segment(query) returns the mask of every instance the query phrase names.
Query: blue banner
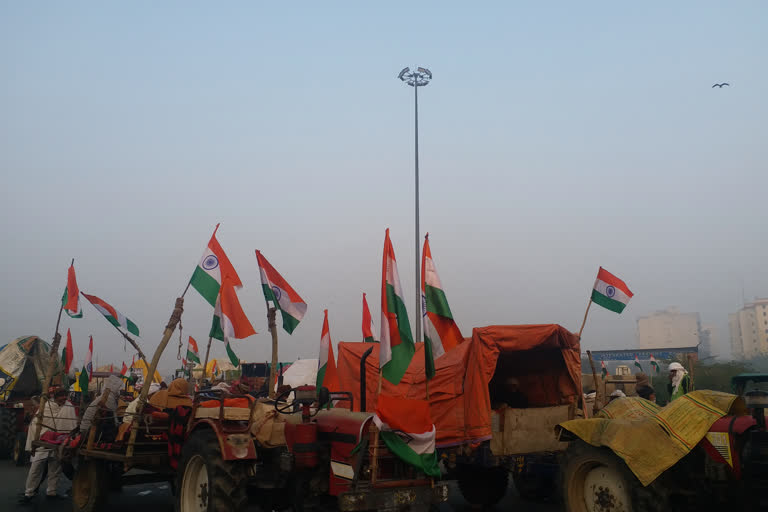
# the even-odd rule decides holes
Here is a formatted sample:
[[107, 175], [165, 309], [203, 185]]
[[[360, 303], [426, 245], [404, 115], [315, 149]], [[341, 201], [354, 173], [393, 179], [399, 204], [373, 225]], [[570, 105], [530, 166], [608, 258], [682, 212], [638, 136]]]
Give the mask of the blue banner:
[[644, 361], [650, 360], [651, 353], [656, 360], [676, 359], [680, 354], [698, 353], [698, 347], [683, 347], [681, 348], [667, 348], [652, 350], [624, 350], [602, 351], [591, 351], [594, 361], [633, 361], [636, 354], [639, 360]]

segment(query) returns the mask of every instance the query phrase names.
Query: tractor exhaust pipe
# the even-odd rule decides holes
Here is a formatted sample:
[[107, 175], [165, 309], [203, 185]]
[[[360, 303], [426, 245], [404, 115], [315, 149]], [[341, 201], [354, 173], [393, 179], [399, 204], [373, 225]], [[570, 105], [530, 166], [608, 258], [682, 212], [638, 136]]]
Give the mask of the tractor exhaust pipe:
[[360, 390], [361, 394], [360, 403], [360, 412], [366, 412], [366, 361], [372, 352], [374, 347], [372, 346], [362, 355], [360, 363]]

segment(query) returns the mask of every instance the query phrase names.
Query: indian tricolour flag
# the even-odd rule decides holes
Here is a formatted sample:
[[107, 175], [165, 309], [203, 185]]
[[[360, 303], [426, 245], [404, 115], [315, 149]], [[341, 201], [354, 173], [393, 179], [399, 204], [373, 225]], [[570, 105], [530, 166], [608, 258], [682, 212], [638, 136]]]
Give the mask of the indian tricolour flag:
[[608, 374], [608, 370], [604, 361], [601, 361], [601, 367], [602, 379], [605, 379]]
[[462, 335], [453, 317], [432, 257], [427, 233], [423, 247], [421, 272], [422, 276], [421, 289], [421, 301], [425, 348], [425, 369], [428, 380], [435, 376], [435, 365], [434, 361], [463, 341]]
[[199, 352], [197, 344], [193, 337], [189, 336], [188, 346], [186, 358], [187, 360], [195, 363], [200, 364]]
[[389, 229], [386, 230], [383, 257], [381, 307], [380, 366], [383, 377], [393, 384], [398, 384], [406, 371], [415, 352], [415, 346], [404, 302], [394, 251], [389, 235]]
[[656, 360], [653, 355], [654, 354], [650, 354], [650, 365], [655, 369], [656, 373], [659, 373], [660, 372], [660, 368]]
[[591, 299], [597, 304], [616, 313], [621, 313], [633, 295], [633, 294], [622, 280], [600, 267], [594, 286]]
[[640, 363], [638, 355], [636, 353], [634, 361], [634, 366], [636, 366], [639, 370], [641, 372], [643, 371], [642, 367]]
[[366, 298], [366, 294], [363, 292], [362, 309], [362, 326], [363, 342], [374, 342], [376, 341], [374, 336], [375, 328]]
[[62, 299], [62, 306], [67, 315], [73, 318], [82, 318], [83, 316], [79, 298], [79, 289], [77, 284], [75, 270], [72, 263], [68, 270], [67, 284]]
[[293, 332], [306, 313], [307, 305], [297, 292], [292, 288], [266, 259], [259, 250], [255, 250], [260, 271], [263, 292], [267, 302], [271, 301], [281, 312], [283, 323], [283, 328], [290, 334]]
[[332, 391], [339, 389], [338, 378], [335, 359], [330, 335], [328, 319], [328, 309], [324, 310], [324, 320], [321, 333], [320, 349], [317, 375], [316, 382], [317, 389], [325, 387]]
[[226, 275], [230, 276], [232, 284], [237, 288], [242, 287], [242, 283], [234, 268], [216, 238], [216, 234], [219, 224], [217, 224], [213, 234], [203, 255], [190, 280], [190, 285], [201, 294], [206, 301], [212, 306], [215, 307], [222, 281], [222, 275]]
[[241, 306], [235, 289], [229, 276], [224, 275], [215, 309], [210, 333], [210, 337], [220, 340], [225, 342], [227, 354], [233, 366], [238, 367], [240, 363], [239, 359], [235, 354], [230, 344], [230, 339], [243, 339], [256, 333]]
[[136, 324], [105, 301], [93, 295], [89, 295], [81, 292], [84, 297], [113, 325], [116, 327], [121, 328], [139, 337], [139, 329]]
[[436, 430], [430, 416], [429, 403], [425, 400], [417, 400], [394, 397], [386, 395], [378, 395], [376, 410], [373, 420], [380, 432], [380, 436], [389, 450], [399, 458], [429, 476], [439, 478], [441, 474], [439, 467], [435, 448], [436, 436]]
[[92, 336], [90, 336], [89, 347], [84, 363], [83, 367], [81, 370], [78, 381], [82, 393], [88, 393], [88, 385], [91, 379], [93, 371], [92, 359], [93, 353], [93, 341]]

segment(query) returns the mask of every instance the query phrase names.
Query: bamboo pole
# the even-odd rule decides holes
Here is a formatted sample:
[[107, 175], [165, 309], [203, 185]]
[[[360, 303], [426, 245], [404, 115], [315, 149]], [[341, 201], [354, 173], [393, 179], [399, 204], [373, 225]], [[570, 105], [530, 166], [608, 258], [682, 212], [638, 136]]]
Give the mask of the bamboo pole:
[[209, 336], [203, 367], [202, 380], [204, 381], [206, 377], [207, 373], [207, 365], [209, 360], [209, 356], [212, 340], [212, 336]]
[[139, 419], [142, 413], [148, 394], [151, 381], [159, 363], [160, 358], [181, 318], [183, 312], [184, 294], [188, 288], [188, 285], [182, 296], [176, 299], [175, 306], [164, 332], [161, 340], [154, 354], [150, 365], [148, 369], [148, 373], [138, 398], [138, 404], [136, 412], [133, 417], [130, 437], [128, 443], [126, 454], [127, 458], [133, 455], [136, 436], [139, 429]]
[[277, 379], [278, 349], [278, 337], [276, 325], [276, 307], [270, 307], [267, 301], [268, 313], [267, 317], [268, 319], [268, 325], [272, 339], [272, 356], [270, 369], [269, 386], [269, 398], [275, 398]]
[[[48, 390], [53, 375], [53, 371], [56, 363], [58, 350], [61, 338], [59, 331], [60, 322], [64, 306], [63, 300], [58, 313], [54, 336], [49, 355], [49, 362], [46, 371], [41, 392], [41, 396], [38, 415], [38, 421], [35, 430], [33, 440], [38, 441], [42, 425], [43, 415], [48, 397]], [[70, 267], [74, 264], [74, 258], [72, 258]]]
[[599, 390], [599, 386], [596, 374], [596, 370], [594, 362], [591, 353], [588, 349], [586, 352], [589, 360], [592, 372], [593, 380], [593, 384], [595, 388], [595, 401], [593, 405], [593, 410], [592, 412], [593, 416], [597, 413], [599, 409], [598, 404], [598, 399], [600, 395]]
[[587, 319], [588, 313], [590, 309], [592, 301], [591, 297], [591, 295], [585, 312], [584, 319], [578, 334], [579, 338], [581, 338], [583, 330], [585, 326]]

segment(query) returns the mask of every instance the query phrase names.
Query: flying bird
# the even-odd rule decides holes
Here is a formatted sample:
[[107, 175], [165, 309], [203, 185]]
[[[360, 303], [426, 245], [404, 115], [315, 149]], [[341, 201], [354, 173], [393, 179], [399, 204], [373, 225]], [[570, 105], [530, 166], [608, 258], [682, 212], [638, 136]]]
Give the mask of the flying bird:
[[731, 84], [723, 82], [725, 83], [717, 83], [712, 86], [712, 88], [719, 87], [717, 88], [722, 88], [724, 86], [728, 86]]

